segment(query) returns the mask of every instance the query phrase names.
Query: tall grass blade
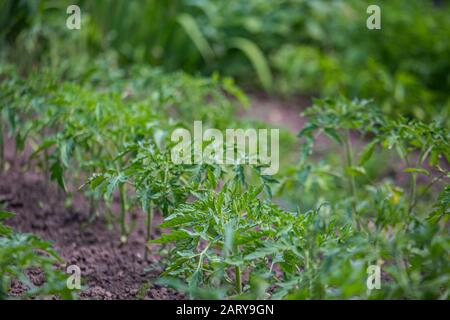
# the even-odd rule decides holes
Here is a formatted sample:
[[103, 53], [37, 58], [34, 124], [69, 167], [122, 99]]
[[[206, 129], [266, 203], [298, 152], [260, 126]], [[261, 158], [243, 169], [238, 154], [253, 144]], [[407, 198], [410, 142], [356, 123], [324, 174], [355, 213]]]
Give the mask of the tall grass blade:
[[187, 34], [192, 40], [202, 56], [206, 62], [212, 61], [214, 57], [214, 52], [213, 50], [199, 28], [195, 20], [191, 15], [187, 14], [180, 14], [177, 19], [178, 22], [183, 28]]
[[272, 76], [267, 59], [266, 58], [263, 53], [257, 45], [253, 42], [244, 38], [238, 38], [240, 37], [231, 39], [231, 46], [242, 51], [245, 54], [252, 64], [256, 72], [261, 83], [265, 89], [271, 88], [272, 84]]

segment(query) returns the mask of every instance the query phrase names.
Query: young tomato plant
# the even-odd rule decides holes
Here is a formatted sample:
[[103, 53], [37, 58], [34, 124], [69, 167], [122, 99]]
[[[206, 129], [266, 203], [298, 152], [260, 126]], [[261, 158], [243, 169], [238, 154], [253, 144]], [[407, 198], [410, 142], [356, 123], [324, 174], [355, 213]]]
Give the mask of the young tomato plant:
[[257, 197], [263, 191], [263, 186], [257, 188], [251, 187], [247, 190], [243, 190], [241, 183], [233, 179], [225, 184], [219, 192], [208, 190], [195, 202], [188, 204], [180, 205], [173, 214], [166, 218], [161, 228], [170, 228], [170, 232], [162, 235], [160, 239], [151, 242], [162, 244], [174, 243], [174, 247], [170, 251], [172, 264], [168, 266], [163, 275], [182, 278], [186, 280], [191, 294], [198, 288], [222, 289], [232, 295], [240, 295], [249, 290], [243, 279], [249, 275], [253, 270], [267, 264], [266, 260], [259, 265], [248, 257], [264, 245], [276, 232], [273, 228], [273, 223], [278, 215], [279, 209], [272, 205], [266, 203]]
[[[19, 298], [25, 298], [49, 296], [55, 295], [62, 299], [73, 299], [77, 297], [77, 293], [69, 289], [66, 284], [67, 279], [67, 275], [56, 268], [55, 264], [62, 263], [62, 260], [49, 242], [45, 241], [34, 235], [17, 233], [3, 223], [5, 219], [13, 218], [14, 214], [8, 212], [0, 211], [0, 300], [5, 299], [9, 297], [9, 290], [13, 280], [18, 280], [28, 288]], [[39, 268], [44, 274], [46, 279], [44, 284], [36, 287], [28, 277], [27, 270], [33, 267]]]

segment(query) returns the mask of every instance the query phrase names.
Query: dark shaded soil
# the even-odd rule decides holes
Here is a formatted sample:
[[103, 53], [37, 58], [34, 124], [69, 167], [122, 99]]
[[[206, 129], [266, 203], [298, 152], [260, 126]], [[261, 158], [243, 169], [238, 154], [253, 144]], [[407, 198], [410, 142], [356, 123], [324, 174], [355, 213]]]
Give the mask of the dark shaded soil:
[[[136, 218], [137, 226], [129, 237], [129, 241], [125, 244], [120, 243], [117, 231], [109, 229], [102, 216], [89, 223], [90, 214], [87, 206], [81, 196], [75, 198], [74, 205], [66, 207], [64, 203], [66, 196], [54, 186], [48, 185], [40, 174], [34, 173], [28, 173], [24, 175], [11, 169], [0, 175], [0, 201], [2, 206], [18, 215], [8, 222], [18, 231], [34, 233], [47, 240], [53, 241], [57, 249], [68, 265], [75, 264], [81, 268], [82, 284], [88, 287], [86, 291], [81, 294], [81, 298], [116, 299], [179, 299], [183, 297], [171, 289], [153, 285], [152, 282], [162, 270], [160, 256], [155, 253], [150, 254], [147, 261], [143, 259], [145, 242], [144, 224], [140, 217]], [[28, 275], [35, 285], [42, 284], [45, 280], [41, 271], [32, 269], [28, 271]], [[21, 293], [25, 289], [22, 284], [15, 282], [12, 287], [11, 294], [16, 295]]]

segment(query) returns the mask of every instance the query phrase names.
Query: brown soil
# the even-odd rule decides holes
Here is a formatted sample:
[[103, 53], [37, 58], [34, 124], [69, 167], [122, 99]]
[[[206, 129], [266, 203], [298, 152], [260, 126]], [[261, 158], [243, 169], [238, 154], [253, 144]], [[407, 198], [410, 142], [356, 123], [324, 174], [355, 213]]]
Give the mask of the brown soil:
[[305, 96], [300, 96], [287, 99], [282, 99], [270, 96], [264, 93], [252, 93], [250, 95], [252, 103], [249, 109], [242, 112], [240, 116], [247, 118], [257, 119], [281, 128], [286, 128], [296, 134], [302, 129], [307, 120], [303, 117], [300, 117], [300, 113], [307, 107], [311, 105], [311, 99]]
[[[88, 287], [86, 291], [81, 294], [81, 298], [98, 299], [181, 299], [181, 295], [170, 289], [151, 284], [162, 271], [161, 257], [154, 251], [149, 256], [146, 262], [143, 257], [145, 241], [144, 224], [141, 218], [137, 217], [138, 227], [130, 234], [127, 244], [121, 244], [116, 230], [109, 229], [105, 220], [101, 217], [89, 223], [90, 215], [86, 204], [81, 197], [76, 197], [73, 205], [68, 207], [64, 205], [66, 196], [57, 190], [56, 186], [45, 183], [42, 176], [36, 173], [21, 174], [11, 169], [0, 175], [0, 202], [4, 206], [18, 215], [8, 222], [18, 231], [34, 233], [47, 240], [53, 241], [56, 248], [68, 265], [75, 264], [81, 268], [82, 283]], [[35, 285], [43, 284], [44, 279], [42, 273], [38, 270], [28, 270], [28, 275]], [[21, 284], [14, 281], [11, 292], [12, 295], [18, 295], [26, 288]]]

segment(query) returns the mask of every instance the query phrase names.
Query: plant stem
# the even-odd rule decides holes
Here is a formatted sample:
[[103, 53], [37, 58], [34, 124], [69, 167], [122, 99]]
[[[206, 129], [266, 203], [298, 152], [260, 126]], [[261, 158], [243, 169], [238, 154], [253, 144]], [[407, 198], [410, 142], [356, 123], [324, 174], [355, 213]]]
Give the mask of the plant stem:
[[0, 274], [0, 299], [3, 300], [7, 298], [6, 296], [6, 292], [3, 291], [4, 286], [3, 283], [4, 279], [3, 281], [3, 276], [4, 275]]
[[147, 235], [145, 248], [144, 259], [147, 260], [149, 248], [148, 247], [148, 243], [151, 239], [151, 232], [153, 220], [153, 207], [151, 202], [147, 211]]
[[412, 209], [416, 206], [419, 199], [425, 195], [428, 191], [435, 183], [439, 181], [446, 176], [446, 173], [443, 173], [439, 176], [434, 178], [423, 190], [418, 196], [416, 190], [416, 195], [414, 201], [413, 203], [412, 201], [410, 208], [409, 208], [412, 212]]
[[236, 288], [238, 294], [241, 294], [242, 292], [242, 278], [240, 266], [235, 266]]
[[4, 172], [3, 171], [5, 167], [5, 155], [4, 146], [5, 142], [4, 141], [3, 122], [0, 122], [0, 172]]
[[127, 240], [126, 219], [126, 203], [125, 186], [122, 182], [119, 186], [120, 200], [120, 206], [121, 204], [120, 213], [120, 218], [121, 238], [121, 242], [126, 242]]
[[94, 195], [92, 193], [89, 197], [89, 201], [90, 213], [91, 217], [93, 217], [94, 218], [99, 216], [98, 211], [98, 209], [97, 202]]
[[45, 181], [48, 186], [50, 183], [51, 178], [49, 162], [49, 157], [48, 152], [46, 149], [44, 152], [44, 164], [43, 162], [44, 167], [43, 169], [44, 171]]
[[416, 200], [417, 179], [417, 174], [413, 172], [412, 177], [411, 184], [410, 199], [408, 208], [408, 212], [409, 214], [411, 213], [414, 206], [415, 206]]
[[[356, 185], [354, 176], [350, 173], [347, 173], [347, 174], [349, 181], [350, 191], [352, 196], [351, 203], [353, 211], [352, 212], [352, 219], [354, 223], [356, 228], [359, 229], [359, 224], [357, 221], [357, 212], [355, 203], [357, 194], [356, 193]], [[344, 144], [346, 156], [347, 166], [349, 168], [353, 167], [353, 153], [350, 135], [350, 132], [347, 128], [346, 133], [346, 137], [344, 140]]]

